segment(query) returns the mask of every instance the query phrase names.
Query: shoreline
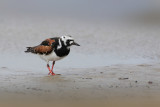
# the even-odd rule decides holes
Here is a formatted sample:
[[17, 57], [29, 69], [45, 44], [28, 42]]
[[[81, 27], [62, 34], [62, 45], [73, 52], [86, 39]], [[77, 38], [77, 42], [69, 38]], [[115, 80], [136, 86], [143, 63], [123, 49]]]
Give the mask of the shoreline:
[[125, 65], [109, 66], [96, 68], [70, 69], [60, 69], [66, 71], [60, 75], [52, 76], [48, 76], [45, 72], [37, 74], [37, 72], [29, 71], [14, 71], [10, 69], [6, 68], [0, 68], [1, 75], [0, 78], [1, 84], [0, 88], [0, 92], [6, 96], [13, 95], [26, 96], [38, 98], [38, 97], [43, 96], [43, 98], [60, 99], [75, 99], [79, 100], [84, 99], [95, 99], [118, 98], [152, 98], [156, 98], [160, 97], [160, 83], [159, 85], [160, 79], [159, 80], [160, 71], [159, 73], [160, 67], [157, 65], [146, 65], [143, 64], [139, 65], [135, 65], [129, 66]]

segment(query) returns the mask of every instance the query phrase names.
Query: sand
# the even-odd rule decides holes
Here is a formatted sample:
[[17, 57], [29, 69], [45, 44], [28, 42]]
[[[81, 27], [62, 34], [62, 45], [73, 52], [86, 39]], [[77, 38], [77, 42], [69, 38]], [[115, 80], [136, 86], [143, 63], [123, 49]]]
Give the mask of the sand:
[[52, 76], [48, 76], [43, 73], [35, 73], [32, 71], [18, 71], [10, 69], [6, 67], [1, 67], [0, 69], [1, 75], [0, 79], [1, 83], [0, 88], [1, 98], [1, 103], [5, 105], [16, 104], [27, 106], [27, 104], [31, 104], [32, 106], [37, 103], [40, 107], [44, 104], [50, 105], [55, 104], [55, 105], [64, 106], [66, 103], [70, 105], [78, 104], [76, 105], [85, 104], [83, 105], [92, 104], [99, 104], [103, 106], [107, 105], [111, 105], [116, 106], [119, 102], [119, 106], [123, 106], [123, 105], [127, 106], [132, 104], [136, 104], [139, 106], [144, 104], [145, 105], [152, 104], [150, 105], [158, 104], [157, 107], [160, 103], [159, 104], [160, 93], [159, 95], [160, 85], [159, 86], [160, 78], [159, 80], [160, 71], [159, 73], [160, 67], [157, 65], [147, 65], [121, 65], [109, 66], [93, 68], [86, 68], [64, 69], [60, 69], [67, 71], [60, 75]]

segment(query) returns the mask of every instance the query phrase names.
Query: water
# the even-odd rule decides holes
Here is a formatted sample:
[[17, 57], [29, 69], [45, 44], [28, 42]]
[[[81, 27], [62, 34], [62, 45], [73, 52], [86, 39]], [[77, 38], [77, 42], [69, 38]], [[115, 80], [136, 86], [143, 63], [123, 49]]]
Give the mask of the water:
[[47, 16], [69, 16], [78, 18], [79, 17], [87, 17], [85, 16], [92, 18], [98, 17], [99, 18], [114, 18], [119, 19], [119, 16], [123, 16], [140, 13], [141, 14], [149, 11], [153, 9], [158, 8], [159, 10], [159, 2], [147, 0], [125, 0], [121, 1], [115, 0], [98, 0], [100, 1], [94, 0], [80, 0], [82, 1], [76, 0], [67, 0], [69, 1], [61, 0], [27, 0], [29, 1], [21, 0], [16, 0], [12, 1], [10, 0], [6, 0], [4, 1], [0, 1], [0, 12], [4, 13], [13, 14], [13, 15], [18, 13], [19, 14], [24, 14], [22, 15], [30, 14], [34, 15]]
[[46, 63], [37, 56], [30, 54], [25, 54], [24, 52], [27, 46], [34, 46], [40, 44], [41, 41], [46, 39], [46, 38], [68, 34], [72, 35], [75, 39], [75, 41], [81, 45], [80, 47], [72, 47], [71, 52], [65, 59], [56, 62], [56, 69], [63, 68], [83, 68], [94, 67], [107, 66], [121, 64], [132, 64], [155, 63], [159, 63], [160, 55], [160, 35], [159, 37], [160, 31], [159, 26], [153, 25], [129, 25], [126, 23], [114, 25], [112, 23], [102, 22], [104, 23], [91, 22], [80, 20], [75, 20], [63, 18], [55, 18], [49, 17], [44, 19], [44, 17], [1, 17], [0, 20], [1, 23], [0, 28], [1, 32], [0, 33], [0, 46], [1, 56], [0, 67], [5, 67], [17, 69], [34, 70], [46, 70]]
[[[72, 53], [71, 51], [70, 55], [59, 61], [56, 61], [55, 67], [56, 69], [69, 68], [92, 68], [108, 66], [115, 65], [130, 65], [147, 64], [151, 64], [156, 63], [159, 61], [153, 59], [137, 57], [138, 58], [131, 57], [133, 58], [124, 58], [116, 56], [111, 56], [95, 54], [86, 54]], [[2, 55], [0, 58], [1, 59], [0, 64], [1, 67], [6, 67], [10, 69], [20, 70], [24, 70], [25, 68], [26, 72], [28, 70], [42, 71], [46, 71], [46, 62], [40, 59], [39, 56], [30, 54], [25, 54], [24, 52], [24, 54], [16, 56], [8, 55]], [[50, 61], [50, 65], [52, 64]]]

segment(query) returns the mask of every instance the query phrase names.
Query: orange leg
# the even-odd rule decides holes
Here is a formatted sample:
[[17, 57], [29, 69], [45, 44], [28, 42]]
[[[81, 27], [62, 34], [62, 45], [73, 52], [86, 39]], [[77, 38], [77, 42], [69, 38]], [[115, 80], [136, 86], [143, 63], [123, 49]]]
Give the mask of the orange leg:
[[53, 69], [55, 62], [56, 61], [53, 61], [52, 66], [51, 72], [52, 71], [53, 73]]
[[54, 73], [53, 72], [50, 68], [49, 64], [47, 64], [47, 67], [49, 71], [48, 75], [51, 75], [49, 74], [54, 75], [56, 74]]

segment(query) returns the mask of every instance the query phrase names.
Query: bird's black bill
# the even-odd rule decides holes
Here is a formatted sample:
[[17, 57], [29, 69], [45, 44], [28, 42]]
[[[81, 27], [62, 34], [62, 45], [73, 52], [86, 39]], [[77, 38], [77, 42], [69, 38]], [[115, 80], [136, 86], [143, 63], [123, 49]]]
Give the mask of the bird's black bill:
[[74, 42], [73, 41], [72, 45], [80, 46], [78, 43]]

